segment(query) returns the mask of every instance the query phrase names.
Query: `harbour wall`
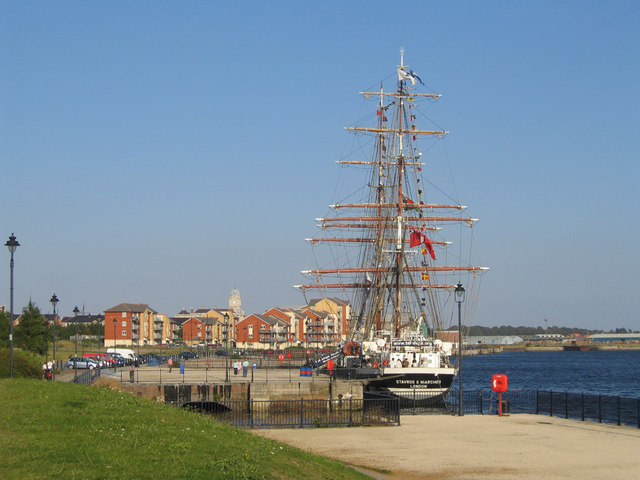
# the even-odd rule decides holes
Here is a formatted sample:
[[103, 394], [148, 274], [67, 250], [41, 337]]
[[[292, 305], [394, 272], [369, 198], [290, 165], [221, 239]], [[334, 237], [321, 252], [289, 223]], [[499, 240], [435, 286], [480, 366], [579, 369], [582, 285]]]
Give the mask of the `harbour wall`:
[[269, 401], [290, 400], [338, 400], [344, 398], [350, 398], [359, 399], [363, 398], [363, 383], [359, 381], [343, 381], [337, 380], [333, 382], [279, 382], [236, 384], [171, 384], [153, 385], [123, 384], [122, 389], [138, 396], [142, 396], [151, 400], [166, 403], [203, 402], [225, 400]]

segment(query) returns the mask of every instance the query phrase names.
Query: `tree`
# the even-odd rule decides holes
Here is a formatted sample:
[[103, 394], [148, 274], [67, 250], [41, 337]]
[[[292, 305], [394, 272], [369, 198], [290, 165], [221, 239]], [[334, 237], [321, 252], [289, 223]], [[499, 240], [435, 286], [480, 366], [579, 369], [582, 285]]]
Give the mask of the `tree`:
[[28, 305], [23, 308], [22, 318], [19, 324], [14, 328], [16, 345], [24, 350], [44, 355], [47, 349], [47, 333], [48, 331], [45, 318], [40, 312], [39, 308], [30, 300]]
[[9, 317], [9, 313], [5, 311], [0, 311], [0, 348], [8, 348], [9, 346], [10, 323]]

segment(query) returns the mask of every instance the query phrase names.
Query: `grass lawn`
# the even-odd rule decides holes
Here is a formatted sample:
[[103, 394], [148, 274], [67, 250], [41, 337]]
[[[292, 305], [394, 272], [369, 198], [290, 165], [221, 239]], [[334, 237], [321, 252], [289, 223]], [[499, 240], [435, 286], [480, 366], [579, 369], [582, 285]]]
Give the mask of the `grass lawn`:
[[88, 386], [37, 380], [0, 380], [0, 397], [3, 401], [0, 417], [0, 475], [2, 479], [204, 479], [357, 479], [370, 478], [338, 462], [310, 454], [220, 423], [209, 417], [151, 401], [104, 386]]

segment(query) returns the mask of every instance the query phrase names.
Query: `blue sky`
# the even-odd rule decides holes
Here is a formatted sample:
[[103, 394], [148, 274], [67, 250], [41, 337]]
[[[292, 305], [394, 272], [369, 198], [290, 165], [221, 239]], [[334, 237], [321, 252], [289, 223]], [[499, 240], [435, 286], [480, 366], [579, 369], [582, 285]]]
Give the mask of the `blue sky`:
[[[431, 89], [444, 95], [438, 105], [443, 127], [452, 132], [446, 141], [460, 199], [480, 221], [474, 232], [481, 261], [492, 268], [483, 281], [474, 325], [554, 325], [594, 328], [640, 328], [634, 297], [640, 288], [637, 220], [640, 142], [637, 132], [640, 121], [640, 5], [635, 2], [404, 2], [401, 8], [386, 2], [0, 2], [0, 145], [1, 169], [0, 228], [6, 240], [13, 231], [22, 245], [15, 254], [15, 306], [19, 311], [31, 297], [45, 312], [52, 292], [61, 299], [60, 312], [68, 316], [76, 304], [95, 314], [120, 302], [147, 303], [160, 312], [173, 314], [183, 307], [226, 306], [231, 288], [240, 289], [246, 311], [260, 313], [271, 306], [303, 304], [303, 296], [290, 286], [300, 282], [299, 271], [309, 267], [310, 253], [304, 239], [314, 234], [315, 221], [331, 202], [340, 158], [349, 139], [343, 128], [366, 116], [359, 93], [393, 74], [403, 46], [407, 61]], [[9, 253], [5, 250], [5, 274], [0, 276], [0, 304], [9, 304]]]

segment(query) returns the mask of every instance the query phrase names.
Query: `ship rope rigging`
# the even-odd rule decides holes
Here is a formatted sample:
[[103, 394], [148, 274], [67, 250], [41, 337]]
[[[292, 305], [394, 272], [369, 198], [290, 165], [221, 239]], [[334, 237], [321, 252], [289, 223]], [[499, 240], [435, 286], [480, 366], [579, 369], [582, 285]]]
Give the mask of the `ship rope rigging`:
[[[463, 239], [463, 228], [470, 230], [476, 219], [463, 215], [463, 206], [423, 174], [427, 160], [436, 149], [436, 142], [430, 142], [422, 152], [416, 139], [427, 136], [441, 141], [448, 133], [428, 117], [420, 106], [436, 104], [440, 95], [414, 93], [407, 79], [399, 82], [397, 91], [363, 92], [365, 102], [376, 101], [375, 113], [370, 113], [353, 127], [346, 127], [353, 135], [353, 152], [337, 161], [343, 171], [368, 171], [368, 180], [332, 205], [326, 217], [316, 219], [320, 230], [319, 235], [307, 240], [314, 246], [326, 249], [321, 255], [314, 247], [313, 258], [316, 268], [305, 272], [314, 282], [298, 285], [307, 300], [307, 291], [318, 291], [333, 296], [338, 292], [350, 300], [353, 310], [353, 335], [364, 337], [363, 332], [394, 328], [397, 334], [407, 326], [428, 322], [430, 333], [452, 324], [454, 305], [452, 294], [453, 286], [464, 279], [469, 286], [469, 298], [477, 298], [480, 274], [487, 268], [474, 266], [464, 257], [471, 257], [473, 249], [473, 232], [470, 241]], [[432, 249], [436, 249], [440, 266], [436, 265], [436, 257], [425, 255], [425, 247], [411, 244], [415, 232], [429, 238]], [[451, 226], [455, 222], [460, 228], [455, 251], [451, 249]], [[446, 204], [423, 202], [427, 195], [444, 197]], [[417, 119], [428, 121], [435, 130], [420, 130]], [[345, 175], [335, 188], [349, 186], [353, 181]], [[455, 211], [457, 215], [441, 215], [433, 212], [447, 209]], [[362, 157], [366, 148], [373, 151], [372, 157]], [[355, 265], [360, 268], [330, 266]], [[457, 266], [446, 268], [451, 262]], [[445, 146], [445, 157], [450, 160]]]

